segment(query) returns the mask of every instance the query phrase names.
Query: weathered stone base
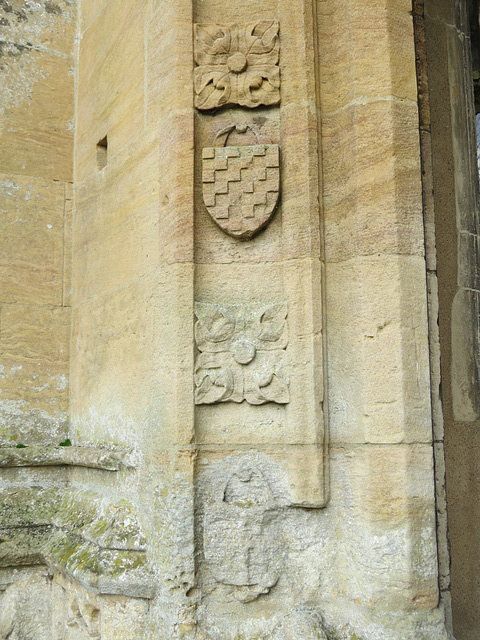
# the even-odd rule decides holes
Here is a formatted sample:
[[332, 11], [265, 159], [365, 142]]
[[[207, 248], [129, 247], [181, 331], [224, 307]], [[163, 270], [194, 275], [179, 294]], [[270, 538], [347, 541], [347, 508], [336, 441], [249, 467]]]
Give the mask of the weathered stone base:
[[120, 596], [96, 595], [44, 567], [28, 567], [15, 569], [5, 569], [0, 571], [0, 596], [0, 639], [16, 640], [90, 640], [94, 638], [104, 640], [139, 640], [147, 637], [146, 632], [148, 601]]

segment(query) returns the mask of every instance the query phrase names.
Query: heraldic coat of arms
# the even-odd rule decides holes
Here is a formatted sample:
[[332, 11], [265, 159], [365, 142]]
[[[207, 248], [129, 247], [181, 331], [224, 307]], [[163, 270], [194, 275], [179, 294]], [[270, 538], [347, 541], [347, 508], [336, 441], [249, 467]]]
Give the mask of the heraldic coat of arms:
[[[223, 139], [224, 146], [203, 147], [202, 170], [203, 198], [207, 209], [214, 222], [227, 234], [239, 239], [248, 240], [266, 226], [272, 217], [279, 198], [280, 184], [280, 161], [279, 146], [275, 144], [260, 144], [257, 133], [248, 125], [232, 125], [216, 134], [215, 145]], [[241, 134], [245, 133], [248, 128], [253, 132], [257, 140], [257, 144], [242, 146], [228, 146], [228, 137], [234, 130]]]

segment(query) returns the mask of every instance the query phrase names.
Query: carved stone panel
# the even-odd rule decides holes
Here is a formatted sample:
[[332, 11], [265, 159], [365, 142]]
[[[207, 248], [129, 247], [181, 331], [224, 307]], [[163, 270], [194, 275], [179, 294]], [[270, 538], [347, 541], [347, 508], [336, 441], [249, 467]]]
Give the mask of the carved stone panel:
[[238, 304], [218, 304], [197, 302], [195, 306], [196, 322], [195, 329], [196, 345], [200, 353], [197, 358], [195, 370], [195, 404], [209, 404], [228, 401], [239, 402], [246, 401], [253, 405], [269, 402], [284, 404], [289, 402], [288, 378], [284, 369], [284, 356], [288, 340], [287, 329], [287, 307], [285, 303], [244, 305]]
[[248, 146], [207, 147], [203, 149], [203, 167], [202, 177], [204, 202], [209, 213], [218, 226], [229, 235], [243, 239], [248, 239], [265, 227], [273, 215], [279, 196], [280, 182], [279, 146], [274, 143]]
[[209, 569], [218, 583], [233, 587], [235, 598], [243, 602], [249, 602], [268, 592], [276, 585], [282, 572], [283, 558], [282, 531], [282, 514], [266, 479], [260, 470], [247, 464], [233, 472], [226, 483], [221, 498], [209, 504], [204, 517], [204, 558]]
[[223, 25], [211, 24], [195, 24], [195, 36], [194, 53], [197, 66], [194, 71], [195, 105], [197, 109], [204, 110], [212, 109], [228, 105], [239, 105], [253, 108], [262, 105], [274, 105], [280, 103], [279, 42], [279, 23], [275, 20], [264, 20], [241, 25], [232, 23]]

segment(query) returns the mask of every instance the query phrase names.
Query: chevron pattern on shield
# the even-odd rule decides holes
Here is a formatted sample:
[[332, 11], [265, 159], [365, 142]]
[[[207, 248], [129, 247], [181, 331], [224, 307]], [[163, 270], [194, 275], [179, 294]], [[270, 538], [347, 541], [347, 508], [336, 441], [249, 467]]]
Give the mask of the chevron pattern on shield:
[[236, 238], [248, 240], [268, 224], [273, 214], [278, 201], [280, 188], [280, 169], [279, 146], [275, 144], [260, 144], [248, 146], [207, 147], [203, 149], [203, 170], [202, 177], [204, 202], [210, 215], [215, 222], [225, 233]]

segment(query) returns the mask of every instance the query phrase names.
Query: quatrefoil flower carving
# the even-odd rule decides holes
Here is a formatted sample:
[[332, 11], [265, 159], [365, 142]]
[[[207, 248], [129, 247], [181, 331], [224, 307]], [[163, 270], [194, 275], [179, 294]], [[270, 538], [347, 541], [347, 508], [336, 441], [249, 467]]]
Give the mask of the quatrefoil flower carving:
[[289, 402], [289, 381], [284, 368], [285, 351], [288, 343], [287, 316], [287, 303], [259, 304], [218, 304], [196, 302], [195, 307], [196, 322], [195, 327], [196, 345], [200, 353], [197, 357], [195, 372], [195, 404], [213, 404], [219, 402], [247, 402], [255, 405], [271, 402], [285, 404]]
[[230, 24], [225, 25], [207, 24], [195, 24], [195, 61], [197, 65], [194, 72], [195, 106], [202, 111], [229, 105], [239, 105], [252, 108], [262, 105], [272, 105], [280, 103], [279, 44], [279, 24], [276, 20], [252, 22], [246, 25]]

